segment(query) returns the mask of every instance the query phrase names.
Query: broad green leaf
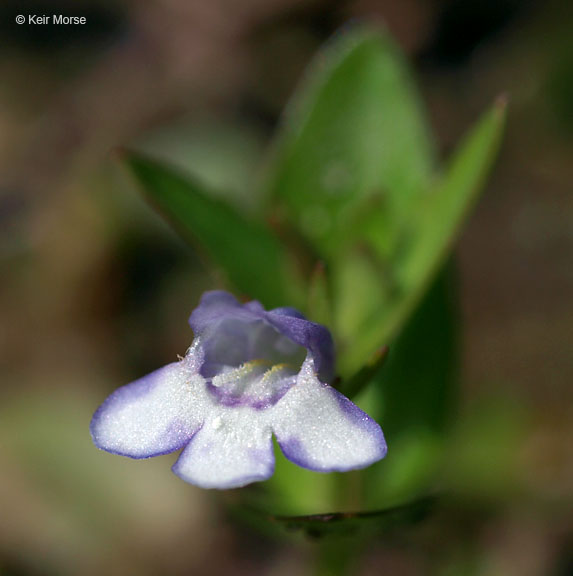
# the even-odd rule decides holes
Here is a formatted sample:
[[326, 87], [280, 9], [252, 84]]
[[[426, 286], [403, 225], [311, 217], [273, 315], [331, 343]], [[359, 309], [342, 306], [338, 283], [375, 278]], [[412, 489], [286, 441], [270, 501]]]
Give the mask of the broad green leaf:
[[432, 191], [417, 201], [411, 215], [411, 223], [406, 235], [407, 241], [396, 254], [391, 266], [391, 286], [390, 297], [380, 302], [377, 310], [364, 325], [354, 340], [352, 348], [345, 349], [339, 359], [339, 369], [343, 376], [355, 373], [362, 365], [381, 345], [386, 344], [398, 335], [408, 317], [412, 314], [435, 275], [448, 256], [465, 217], [477, 199], [496, 158], [504, 128], [505, 118], [505, 104], [499, 101], [481, 118], [465, 138], [455, 153], [445, 174]]
[[306, 79], [287, 111], [282, 131], [279, 136], [267, 184], [271, 199], [280, 203], [287, 220], [307, 237], [323, 257], [336, 255], [339, 247], [352, 238], [361, 237], [364, 227], [357, 227], [373, 203], [380, 209], [375, 210], [375, 236], [380, 244], [392, 244], [393, 225], [401, 218], [411, 199], [426, 185], [433, 170], [433, 150], [418, 99], [402, 56], [389, 37], [378, 31], [357, 27], [338, 35], [310, 67]]
[[222, 201], [208, 195], [199, 183], [181, 175], [165, 165], [129, 151], [125, 156], [125, 162], [150, 201], [182, 235], [198, 242], [212, 260], [221, 267], [237, 290], [251, 297], [260, 299], [266, 306], [297, 305], [301, 302], [300, 289], [295, 271], [290, 267], [289, 256], [277, 238], [263, 224], [250, 220]]

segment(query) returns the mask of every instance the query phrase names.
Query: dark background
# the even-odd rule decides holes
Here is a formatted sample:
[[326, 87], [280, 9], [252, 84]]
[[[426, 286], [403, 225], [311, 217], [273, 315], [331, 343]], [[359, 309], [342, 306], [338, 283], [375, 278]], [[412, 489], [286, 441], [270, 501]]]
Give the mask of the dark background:
[[[214, 495], [186, 485], [169, 473], [170, 456], [139, 463], [104, 455], [92, 447], [87, 428], [93, 410], [111, 390], [171, 360], [191, 342], [185, 319], [203, 290], [217, 286], [218, 280], [193, 250], [185, 246], [145, 204], [122, 171], [113, 150], [135, 144], [199, 174], [204, 180], [251, 201], [258, 165], [283, 108], [310, 58], [330, 35], [352, 19], [382, 24], [393, 34], [411, 62], [440, 149], [446, 158], [464, 131], [500, 93], [508, 93], [510, 104], [507, 131], [495, 174], [458, 244], [457, 259], [461, 294], [463, 406], [477, 414], [483, 408], [492, 412], [492, 448], [507, 430], [512, 451], [507, 474], [519, 479], [519, 492], [507, 489], [507, 506], [479, 524], [461, 551], [457, 548], [436, 559], [424, 549], [407, 550], [385, 542], [374, 543], [365, 555], [359, 573], [558, 575], [572, 574], [571, 521], [565, 512], [572, 502], [573, 262], [573, 5], [565, 0], [365, 0], [330, 2], [314, 0], [160, 0], [148, 3], [2, 1], [0, 13], [0, 574], [131, 574], [308, 573], [313, 544], [280, 546], [230, 522]], [[86, 26], [16, 25], [16, 14], [60, 14], [87, 17]]]

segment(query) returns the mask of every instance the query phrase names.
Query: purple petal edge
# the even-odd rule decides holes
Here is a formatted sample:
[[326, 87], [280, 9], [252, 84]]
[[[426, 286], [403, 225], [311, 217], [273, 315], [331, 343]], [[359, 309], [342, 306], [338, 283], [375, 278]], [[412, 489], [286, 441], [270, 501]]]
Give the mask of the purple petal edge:
[[378, 453], [370, 459], [366, 460], [360, 465], [350, 467], [338, 466], [329, 468], [317, 467], [311, 463], [311, 459], [306, 452], [302, 442], [298, 438], [294, 436], [281, 440], [275, 435], [277, 442], [283, 453], [288, 460], [301, 467], [317, 472], [327, 473], [334, 472], [345, 472], [349, 470], [356, 470], [365, 468], [384, 458], [387, 453], [387, 445], [380, 425], [356, 405], [342, 394], [330, 386], [325, 386], [335, 397], [338, 404], [341, 409], [353, 423], [363, 429], [370, 435], [376, 438], [376, 443], [378, 447]]
[[174, 419], [168, 426], [164, 433], [158, 440], [158, 444], [164, 445], [169, 443], [170, 447], [136, 455], [132, 453], [109, 448], [102, 444], [99, 439], [100, 435], [97, 430], [98, 425], [107, 410], [117, 403], [123, 403], [142, 398], [151, 392], [160, 383], [157, 379], [158, 373], [179, 363], [171, 363], [137, 380], [117, 389], [105, 399], [92, 416], [89, 427], [92, 440], [97, 448], [108, 453], [127, 457], [137, 460], [141, 460], [172, 453], [186, 446], [199, 429], [181, 431], [184, 427], [180, 420]]
[[371, 435], [376, 438], [376, 442], [378, 446], [380, 455], [372, 462], [374, 462], [385, 457], [387, 453], [387, 444], [382, 430], [379, 424], [365, 412], [345, 396], [335, 389], [329, 386], [329, 390], [335, 397], [341, 409], [349, 418], [352, 421]]
[[[97, 441], [92, 430], [92, 426], [90, 423], [90, 431], [93, 442], [98, 449], [113, 455], [117, 455], [129, 458], [135, 460], [144, 460], [159, 456], [167, 455], [186, 447], [189, 442], [198, 431], [200, 428], [193, 431], [188, 438], [182, 439], [179, 444], [173, 444], [172, 448], [156, 451], [141, 455], [135, 455], [101, 446]], [[95, 413], [92, 419], [92, 423], [95, 417]]]
[[312, 356], [315, 371], [319, 374], [322, 381], [330, 382], [334, 375], [334, 366], [335, 362], [334, 345], [331, 334], [326, 327], [308, 320], [299, 312], [293, 308], [284, 307], [266, 311], [258, 301], [252, 301], [243, 305], [230, 293], [223, 291], [210, 291], [203, 295], [199, 304], [192, 313], [189, 319], [189, 323], [196, 336], [203, 332], [206, 328], [226, 319], [233, 318], [247, 322], [251, 321], [262, 320], [274, 327], [277, 331], [308, 350]]

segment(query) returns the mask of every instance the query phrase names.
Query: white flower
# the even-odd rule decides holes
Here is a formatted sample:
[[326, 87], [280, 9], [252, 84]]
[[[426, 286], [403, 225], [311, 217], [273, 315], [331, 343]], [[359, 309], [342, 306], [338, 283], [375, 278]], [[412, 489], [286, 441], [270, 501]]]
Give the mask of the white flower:
[[343, 471], [365, 467], [385, 456], [387, 448], [380, 426], [349, 400], [327, 384], [333, 376], [334, 355], [331, 335], [325, 327], [308, 321], [296, 310], [285, 308], [266, 311], [255, 301], [242, 305], [227, 292], [207, 292], [189, 319], [196, 337], [185, 357], [115, 391], [96, 412], [91, 423], [92, 438], [98, 447], [109, 452], [135, 458], [146, 458], [183, 449], [172, 470], [184, 480], [205, 488], [228, 489], [267, 479], [274, 472], [273, 433], [286, 457], [300, 466], [320, 472]]

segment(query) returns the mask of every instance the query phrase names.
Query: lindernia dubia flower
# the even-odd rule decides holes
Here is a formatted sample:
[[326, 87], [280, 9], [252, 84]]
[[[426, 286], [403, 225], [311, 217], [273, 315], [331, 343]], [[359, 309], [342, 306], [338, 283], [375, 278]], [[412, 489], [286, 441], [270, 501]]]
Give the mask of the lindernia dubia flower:
[[172, 470], [184, 480], [204, 488], [229, 489], [268, 479], [274, 472], [273, 433], [285, 457], [299, 466], [321, 472], [344, 471], [366, 467], [385, 456], [387, 449], [381, 427], [348, 399], [327, 384], [334, 375], [334, 348], [328, 328], [309, 321], [291, 307], [265, 311], [257, 300], [241, 305], [229, 292], [206, 292], [189, 319], [195, 338], [185, 357], [117, 390], [109, 396], [96, 412], [91, 423], [91, 435], [96, 446], [111, 453], [137, 458], [147, 458], [183, 449]]

